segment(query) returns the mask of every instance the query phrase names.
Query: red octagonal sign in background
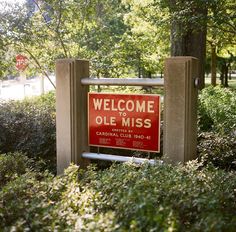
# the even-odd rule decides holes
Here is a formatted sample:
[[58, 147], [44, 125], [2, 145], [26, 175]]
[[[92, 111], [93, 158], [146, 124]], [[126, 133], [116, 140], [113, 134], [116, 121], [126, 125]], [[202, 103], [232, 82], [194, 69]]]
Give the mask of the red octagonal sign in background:
[[28, 58], [26, 56], [19, 54], [16, 56], [16, 66], [17, 70], [22, 71], [24, 71], [28, 65]]
[[116, 148], [137, 150], [153, 152], [160, 152], [160, 95], [126, 94], [89, 93], [88, 98], [88, 122], [89, 144], [91, 146], [109, 147]]

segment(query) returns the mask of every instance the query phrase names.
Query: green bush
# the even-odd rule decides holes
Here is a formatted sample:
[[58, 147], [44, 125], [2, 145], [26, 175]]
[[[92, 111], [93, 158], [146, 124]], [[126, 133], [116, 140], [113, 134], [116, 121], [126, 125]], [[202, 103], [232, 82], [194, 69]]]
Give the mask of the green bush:
[[0, 102], [0, 153], [3, 153], [19, 151], [24, 153], [30, 157], [39, 158], [50, 161], [47, 163], [55, 166], [56, 152], [56, 145], [55, 112], [55, 93], [50, 93], [43, 96], [39, 97], [32, 98], [21, 101]]
[[198, 147], [199, 157], [200, 161], [204, 163], [204, 164], [208, 164], [210, 163], [217, 167], [228, 170], [232, 169], [236, 170], [236, 138], [235, 136], [225, 135], [220, 135], [215, 133], [209, 132], [204, 132], [206, 133], [201, 133], [199, 137]]
[[99, 194], [100, 200], [95, 203], [95, 209], [99, 212], [115, 212], [115, 222], [119, 227], [121, 231], [234, 231], [236, 224], [236, 217], [235, 213], [236, 207], [235, 195], [236, 179], [235, 173], [227, 173], [211, 168], [206, 168], [199, 170], [199, 164], [193, 162], [185, 166], [174, 167], [169, 165], [153, 166], [143, 165], [140, 169], [135, 166], [120, 165], [111, 167], [108, 171], [95, 173], [89, 176], [90, 180], [90, 188], [95, 189]]
[[236, 169], [236, 136], [235, 138], [236, 130], [236, 94], [235, 90], [231, 90], [226, 88], [216, 87], [211, 86], [202, 90], [199, 96], [199, 137], [198, 148], [200, 160], [205, 164], [209, 164], [210, 163], [217, 167], [225, 169]]
[[32, 169], [34, 164], [32, 159], [29, 159], [25, 156], [19, 153], [13, 153], [15, 154], [10, 153], [8, 154], [4, 154], [0, 155], [0, 174], [1, 172], [0, 179], [0, 189], [7, 183], [10, 181], [14, 180], [14, 179]]
[[226, 88], [214, 87], [210, 86], [210, 87], [203, 89], [200, 94], [199, 99], [199, 126], [202, 131], [214, 131], [223, 134], [236, 133], [236, 94], [235, 90], [231, 90]]
[[128, 164], [112, 165], [109, 169], [97, 171], [91, 166], [85, 171], [80, 170], [75, 166], [70, 166], [63, 175], [55, 177], [46, 172], [40, 175], [35, 171], [30, 170], [18, 176], [5, 184], [0, 192], [0, 223], [3, 231], [105, 231], [228, 231], [235, 231], [236, 225], [236, 176], [234, 172], [226, 172], [210, 167], [205, 168], [194, 161], [184, 166], [159, 165], [151, 166], [146, 164], [139, 166]]

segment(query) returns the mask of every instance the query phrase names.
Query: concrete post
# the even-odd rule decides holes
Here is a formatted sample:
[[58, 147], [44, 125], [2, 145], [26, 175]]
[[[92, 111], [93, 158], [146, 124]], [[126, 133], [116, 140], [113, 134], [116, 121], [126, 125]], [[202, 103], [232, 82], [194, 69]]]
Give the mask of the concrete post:
[[174, 57], [166, 59], [164, 73], [165, 82], [164, 87], [165, 92], [164, 103], [164, 155], [166, 161], [175, 164], [181, 162], [183, 163], [196, 158], [197, 154], [197, 93], [196, 80], [198, 77], [198, 59], [191, 57]]
[[82, 167], [86, 167], [89, 161], [81, 157], [82, 152], [89, 151], [87, 129], [87, 100], [88, 86], [81, 86], [81, 79], [85, 77], [89, 77], [89, 62], [85, 60], [65, 59], [57, 60], [56, 65], [56, 123], [57, 145], [57, 173], [60, 174], [72, 163], [77, 164]]

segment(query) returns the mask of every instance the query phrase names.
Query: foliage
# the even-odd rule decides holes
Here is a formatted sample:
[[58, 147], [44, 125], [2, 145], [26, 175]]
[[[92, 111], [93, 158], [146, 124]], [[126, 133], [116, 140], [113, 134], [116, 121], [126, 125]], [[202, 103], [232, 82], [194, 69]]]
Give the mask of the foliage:
[[[125, 25], [127, 25], [127, 29], [124, 34], [120, 44], [123, 55], [120, 59], [124, 59], [127, 66], [131, 68], [131, 70], [135, 70], [139, 77], [150, 77], [154, 74], [159, 73], [163, 71], [163, 59], [167, 56], [169, 49], [169, 37], [168, 26], [164, 23], [168, 15], [165, 9], [161, 9], [160, 7], [154, 7], [152, 0], [139, 1], [129, 0], [122, 0], [123, 5], [127, 10], [124, 15], [123, 18]], [[151, 19], [155, 14], [155, 22]], [[161, 25], [157, 23], [159, 22], [162, 21]]]
[[[0, 25], [0, 48], [3, 52], [0, 63], [1, 71], [0, 75], [5, 76], [7, 72], [16, 72], [12, 62], [16, 54], [20, 53], [26, 55], [29, 59], [29, 65], [27, 71], [38, 73], [48, 76], [48, 72], [53, 72], [55, 60], [59, 58], [84, 58], [92, 61], [92, 74], [97, 76], [101, 75], [114, 77], [133, 74], [145, 77], [149, 77], [163, 70], [163, 60], [170, 51], [170, 42], [177, 40], [184, 34], [188, 36], [202, 28], [208, 23], [209, 28], [210, 40], [215, 43], [215, 39], [222, 41], [221, 34], [227, 34], [227, 38], [235, 38], [235, 24], [232, 0], [215, 1], [209, 0], [181, 1], [157, 0], [159, 1], [147, 0], [140, 1], [132, 0], [105, 0], [101, 1], [65, 0], [45, 0], [43, 1], [29, 1], [25, 4], [21, 5], [14, 3], [12, 7], [7, 7], [0, 3], [2, 9], [0, 13], [1, 20]], [[223, 39], [222, 47], [231, 45], [233, 40]], [[176, 30], [172, 31], [170, 36], [171, 23], [175, 25]], [[14, 52], [9, 58], [9, 49]], [[3, 60], [8, 60], [12, 63], [5, 64]], [[185, 48], [192, 45], [185, 42]], [[10, 64], [12, 71], [8, 68]], [[206, 14], [208, 8], [208, 17]]]
[[12, 181], [18, 177], [18, 176], [22, 175], [31, 169], [33, 165], [33, 160], [30, 159], [23, 155], [19, 153], [15, 152], [16, 153], [12, 153], [4, 154], [0, 155], [0, 168], [1, 172], [0, 179], [0, 189], [8, 182]]
[[[78, 176], [78, 167], [72, 165], [66, 170], [64, 175], [54, 177], [47, 172], [41, 174], [36, 171], [30, 170], [8, 181], [0, 191], [0, 223], [3, 231], [27, 231], [111, 231], [234, 231], [236, 224], [235, 212], [236, 208], [236, 196], [235, 192], [236, 184], [236, 178], [235, 173], [221, 171], [211, 167], [203, 168], [194, 161], [185, 166], [158, 165], [152, 166], [145, 164], [138, 166], [130, 164], [113, 165], [108, 170], [98, 171], [91, 166], [85, 171], [79, 170]], [[21, 162], [26, 162], [24, 157]]]
[[47, 160], [50, 165], [55, 166], [56, 151], [56, 147], [55, 114], [55, 95], [51, 91], [51, 93], [38, 97], [22, 101], [18, 101], [0, 102], [0, 152], [3, 153], [18, 151], [20, 151], [26, 154], [30, 157]]
[[[232, 0], [223, 0], [219, 1], [215, 0], [216, 1], [209, 1], [208, 24], [209, 28], [210, 36], [213, 40], [212, 42], [219, 45], [220, 46], [222, 46], [221, 42], [231, 43], [235, 43], [236, 24], [235, 17], [235, 2]], [[223, 33], [225, 37], [224, 39], [219, 33]]]
[[226, 89], [228, 88], [214, 87], [210, 86], [210, 87], [203, 89], [200, 94], [199, 99], [199, 126], [202, 131], [208, 131], [212, 130], [224, 134], [235, 133], [236, 129], [236, 95], [234, 90]]
[[236, 130], [236, 99], [235, 90], [231, 90], [226, 88], [216, 87], [211, 86], [201, 91], [199, 98], [199, 122], [198, 120], [199, 128], [198, 147], [199, 159], [205, 164], [212, 164], [217, 167], [224, 169], [236, 169], [235, 163], [236, 159], [236, 140], [235, 136]]
[[[150, 167], [144, 164], [140, 169], [134, 166], [121, 165], [112, 167], [107, 172], [100, 172], [97, 179], [93, 178], [90, 183], [95, 188], [101, 192], [102, 203], [97, 206], [98, 210], [111, 210], [116, 212], [116, 217], [119, 223], [120, 228], [130, 231], [158, 231], [162, 230], [195, 231], [233, 230], [235, 223], [235, 215], [233, 214], [236, 204], [232, 205], [232, 199], [235, 198], [233, 191], [235, 184], [235, 180], [231, 179], [226, 173], [212, 169], [197, 170], [200, 165], [193, 162], [185, 166], [174, 167], [167, 165]], [[225, 213], [221, 214], [222, 206]], [[223, 207], [222, 202], [228, 202]], [[228, 224], [224, 219], [229, 218]], [[227, 184], [227, 179], [232, 182]], [[226, 223], [229, 227], [224, 228]], [[224, 197], [231, 195], [228, 199]], [[216, 221], [221, 223], [215, 225]], [[228, 192], [220, 192], [223, 190]]]
[[212, 1], [208, 10], [208, 25], [207, 40], [208, 44], [207, 45], [208, 50], [207, 52], [211, 58], [211, 76], [212, 84], [216, 86], [216, 77], [217, 71], [220, 75], [221, 85], [228, 87], [228, 78], [230, 70], [234, 70], [232, 66], [235, 66], [236, 54], [235, 45], [236, 39], [235, 41], [236, 30], [235, 9], [235, 5], [234, 1], [230, 0], [224, 0], [220, 1]]
[[[24, 5], [8, 8], [4, 11], [0, 12], [0, 16], [4, 19], [0, 23], [1, 30], [0, 33], [3, 43], [0, 49], [7, 48], [14, 48], [15, 53], [24, 53], [30, 60], [30, 67], [34, 67], [40, 72], [47, 76], [49, 71], [54, 70], [54, 64], [56, 59], [61, 58], [71, 58], [76, 57], [89, 59], [98, 64], [93, 65], [93, 71], [98, 72], [106, 72], [107, 68], [114, 66], [116, 51], [115, 44], [119, 42], [121, 36], [125, 28], [122, 20], [123, 14], [123, 9], [119, 0], [107, 1], [97, 1], [68, 0], [64, 1], [52, 0], [46, 0], [44, 1], [33, 1]], [[117, 72], [118, 64], [108, 72]]]
[[205, 133], [201, 133], [199, 136], [198, 149], [199, 154], [199, 158], [201, 162], [206, 165], [210, 163], [219, 168], [228, 170], [232, 169], [236, 170], [236, 138], [235, 136], [225, 135], [223, 136], [215, 133], [209, 132]]
[[[29, 1], [22, 5], [15, 3], [10, 7], [4, 7], [4, 3], [0, 3], [2, 9], [0, 13], [2, 19], [0, 23], [1, 30], [0, 35], [3, 40], [3, 47], [14, 50], [15, 54], [20, 53], [26, 55], [29, 60], [29, 69], [33, 68], [47, 76], [49, 71], [54, 70], [54, 65], [55, 59], [62, 57], [67, 57], [71, 55], [68, 49], [67, 41], [70, 34], [67, 34], [66, 21], [70, 21], [72, 16], [73, 15], [67, 13], [72, 10], [69, 1], [55, 1], [45, 1], [40, 3], [37, 1]], [[84, 20], [80, 20], [80, 24], [76, 24], [79, 28]], [[76, 14], [76, 16], [82, 18], [81, 15]], [[66, 9], [64, 4], [68, 4]], [[74, 45], [74, 50], [78, 47]], [[81, 13], [83, 11], [78, 11], [77, 13]]]

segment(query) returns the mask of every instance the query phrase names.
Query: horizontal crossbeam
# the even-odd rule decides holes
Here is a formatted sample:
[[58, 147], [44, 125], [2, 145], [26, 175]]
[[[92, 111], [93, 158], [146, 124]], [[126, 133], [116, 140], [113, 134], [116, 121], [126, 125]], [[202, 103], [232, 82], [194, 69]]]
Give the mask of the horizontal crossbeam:
[[110, 161], [127, 162], [133, 162], [139, 164], [145, 163], [146, 162], [153, 165], [154, 164], [161, 164], [164, 162], [160, 160], [160, 161], [152, 159], [139, 158], [135, 157], [121, 156], [105, 154], [98, 153], [94, 153], [84, 152], [83, 154], [82, 152], [82, 157], [85, 158], [92, 159], [96, 159]]
[[156, 78], [153, 79], [149, 78], [84, 78], [82, 79], [81, 80], [81, 84], [84, 85], [103, 85], [122, 86], [154, 86], [163, 87], [164, 85], [164, 79]]

